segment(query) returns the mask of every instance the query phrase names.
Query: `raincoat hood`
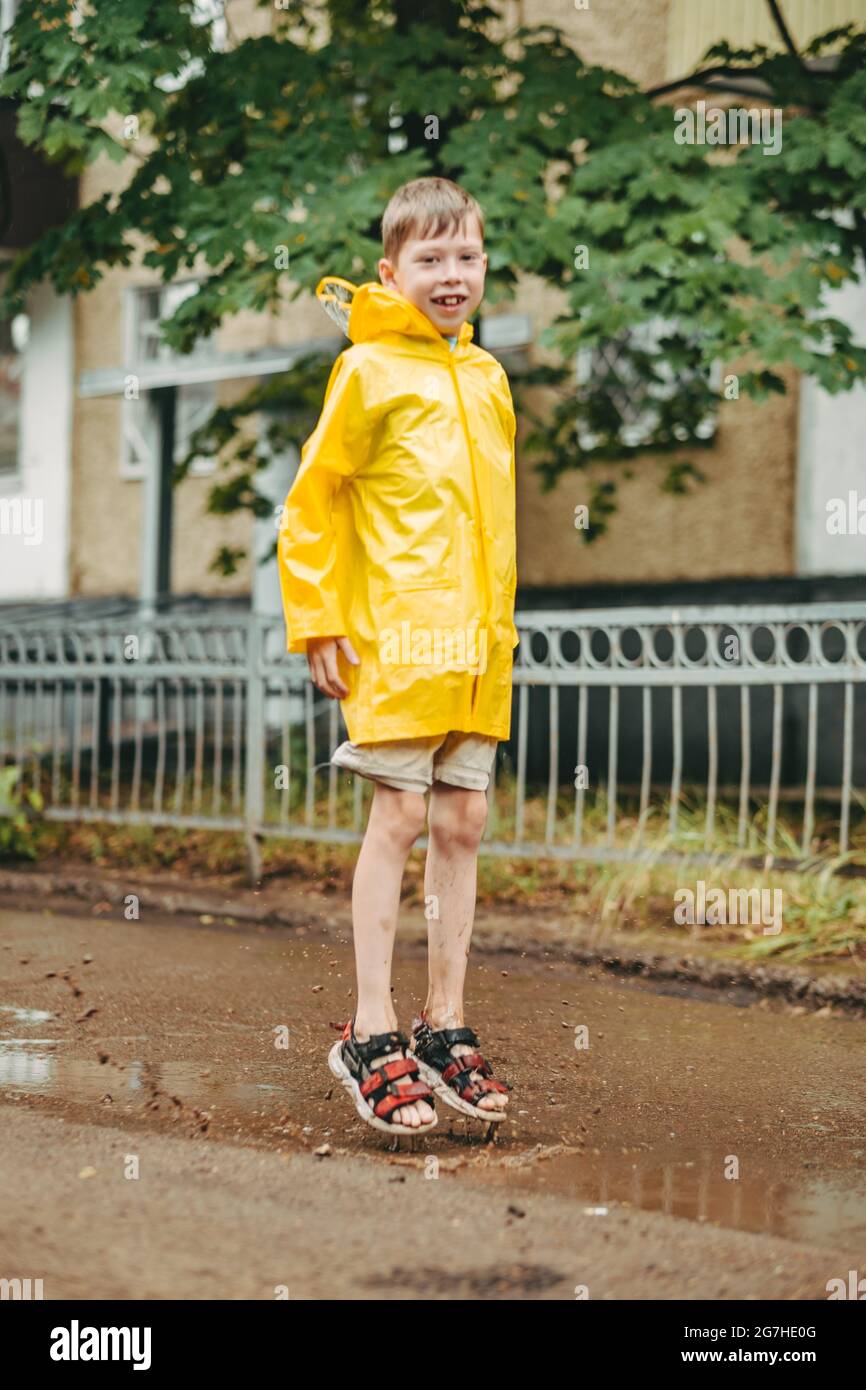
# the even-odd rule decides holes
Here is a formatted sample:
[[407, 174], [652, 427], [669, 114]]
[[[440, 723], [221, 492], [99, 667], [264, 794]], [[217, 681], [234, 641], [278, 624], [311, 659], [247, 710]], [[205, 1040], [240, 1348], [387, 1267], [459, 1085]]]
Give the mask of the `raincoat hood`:
[[[430, 319], [414, 304], [396, 291], [374, 281], [368, 282], [358, 287], [350, 282], [329, 277], [322, 280], [317, 288], [317, 297], [325, 304], [328, 294], [328, 287], [337, 284], [341, 286], [346, 296], [344, 313], [348, 309], [348, 325], [344, 330], [352, 343], [368, 342], [388, 333], [442, 341], [442, 336]], [[459, 346], [470, 344], [475, 330], [471, 324], [463, 322], [457, 335]]]
[[516, 574], [514, 414], [507, 377], [499, 361], [472, 342], [472, 325], [462, 324], [453, 348], [423, 312], [397, 292], [372, 281], [359, 287], [332, 276], [317, 287], [319, 301], [352, 342], [333, 364], [318, 425], [301, 450], [301, 464], [283, 505], [278, 538], [278, 563], [289, 653], [306, 653], [309, 638], [347, 636], [361, 662], [354, 666], [339, 649], [336, 668], [348, 691], [340, 705], [352, 743], [375, 743], [464, 731], [505, 739], [510, 732]]

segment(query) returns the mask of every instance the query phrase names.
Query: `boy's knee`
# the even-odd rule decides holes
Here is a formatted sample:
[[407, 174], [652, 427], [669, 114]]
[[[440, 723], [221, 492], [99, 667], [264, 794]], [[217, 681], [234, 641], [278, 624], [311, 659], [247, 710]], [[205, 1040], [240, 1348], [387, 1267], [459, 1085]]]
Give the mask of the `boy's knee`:
[[430, 810], [430, 830], [432, 834], [444, 841], [470, 848], [477, 848], [483, 835], [488, 813], [487, 794], [482, 791], [456, 789], [443, 796], [432, 796]]
[[425, 828], [426, 814], [426, 803], [423, 794], [390, 787], [380, 783], [376, 791], [375, 802], [378, 822], [388, 835], [411, 846]]

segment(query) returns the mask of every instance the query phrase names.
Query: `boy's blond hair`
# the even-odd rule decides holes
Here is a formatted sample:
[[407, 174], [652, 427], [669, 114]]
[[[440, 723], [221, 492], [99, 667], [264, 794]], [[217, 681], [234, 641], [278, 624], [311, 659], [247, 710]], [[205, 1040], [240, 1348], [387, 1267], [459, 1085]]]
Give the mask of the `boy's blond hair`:
[[461, 186], [446, 178], [432, 176], [414, 179], [398, 188], [389, 201], [382, 219], [382, 236], [384, 256], [394, 265], [402, 247], [413, 233], [422, 238], [438, 236], [446, 230], [457, 231], [466, 220], [474, 215], [478, 220], [482, 240], [484, 235], [484, 217], [478, 202]]

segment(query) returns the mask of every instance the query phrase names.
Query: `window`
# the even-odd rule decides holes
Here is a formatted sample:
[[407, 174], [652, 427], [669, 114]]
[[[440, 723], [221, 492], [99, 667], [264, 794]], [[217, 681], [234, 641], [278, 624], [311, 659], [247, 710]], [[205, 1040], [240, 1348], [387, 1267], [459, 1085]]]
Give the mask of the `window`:
[[[184, 369], [214, 361], [217, 355], [213, 337], [200, 339], [189, 354], [178, 354], [164, 340], [159, 321], [171, 317], [180, 303], [198, 291], [199, 281], [193, 280], [162, 286], [133, 290], [131, 294], [126, 359], [133, 374], [139, 368], [176, 364], [178, 378], [182, 378]], [[121, 475], [126, 479], [139, 480], [145, 475], [149, 460], [156, 455], [160, 447], [158, 418], [149, 391], [143, 388], [138, 399], [124, 399]], [[175, 383], [177, 394], [174, 459], [177, 463], [186, 455], [192, 433], [207, 420], [217, 406], [216, 384], [212, 382], [188, 382], [178, 379]], [[217, 463], [213, 458], [202, 457], [194, 460], [189, 473], [196, 475], [212, 474]]]
[[531, 351], [534, 339], [533, 322], [528, 314], [500, 313], [481, 316], [479, 328], [479, 344], [498, 359], [510, 377], [517, 376], [531, 368]]
[[200, 339], [190, 354], [179, 354], [163, 340], [161, 320], [172, 317], [182, 302], [198, 293], [199, 283], [196, 279], [162, 286], [137, 290], [134, 311], [134, 340], [132, 346], [132, 361], [138, 364], [168, 363], [173, 362], [189, 364], [215, 359], [215, 348], [211, 339]]
[[0, 320], [0, 477], [7, 478], [17, 473], [19, 468], [20, 423], [21, 413], [21, 388], [24, 357], [29, 336], [29, 317], [25, 314], [20, 314], [12, 319]]
[[19, 5], [19, 0], [0, 0], [0, 75], [6, 70], [8, 63], [8, 52], [9, 42], [6, 36], [8, 31], [13, 25]]
[[[630, 448], [639, 446], [651, 438], [658, 423], [658, 413], [654, 406], [646, 404], [647, 397], [660, 403], [669, 399], [689, 381], [688, 373], [676, 373], [664, 356], [657, 357], [662, 339], [675, 333], [677, 325], [673, 320], [658, 318], [636, 326], [620, 337], [597, 347], [579, 351], [576, 358], [576, 381], [578, 388], [603, 389], [609, 396], [622, 422], [619, 432], [621, 443]], [[641, 379], [633, 355], [650, 357], [659, 379], [649, 385]], [[716, 423], [714, 410], [704, 416], [694, 430], [698, 438], [708, 440], [715, 435]], [[578, 436], [581, 448], [592, 449], [599, 443], [598, 436], [583, 427]], [[718, 392], [721, 385], [721, 368], [716, 362], [711, 370], [709, 382], [711, 390]]]

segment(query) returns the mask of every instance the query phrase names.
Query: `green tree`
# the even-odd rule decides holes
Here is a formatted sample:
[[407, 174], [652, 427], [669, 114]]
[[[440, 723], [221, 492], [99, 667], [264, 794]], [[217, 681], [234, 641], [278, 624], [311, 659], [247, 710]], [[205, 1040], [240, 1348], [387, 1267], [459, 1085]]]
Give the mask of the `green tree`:
[[[506, 31], [501, 4], [454, 0], [289, 0], [275, 13], [278, 32], [213, 49], [200, 7], [189, 0], [93, 0], [81, 10], [63, 0], [24, 0], [12, 33], [9, 65], [0, 94], [20, 100], [18, 134], [72, 174], [101, 154], [130, 163], [130, 179], [119, 193], [105, 194], [44, 235], [9, 264], [2, 309], [20, 310], [26, 289], [47, 276], [60, 293], [86, 293], [112, 265], [129, 265], [141, 234], [151, 247], [142, 259], [168, 281], [204, 256], [211, 272], [200, 292], [184, 301], [165, 327], [167, 341], [182, 352], [238, 310], [274, 311], [330, 273], [374, 279], [383, 204], [400, 182], [430, 172], [465, 182], [486, 209], [490, 261], [489, 300], [507, 298], [524, 271], [561, 289], [565, 307], [543, 337], [556, 365], [535, 368], [525, 384], [549, 387], [526, 442], [547, 490], [568, 470], [588, 471], [594, 537], [616, 505], [617, 477], [641, 459], [666, 457], [661, 485], [679, 491], [701, 476], [696, 462], [719, 398], [713, 364], [743, 361], [738, 391], [757, 399], [785, 390], [781, 369], [791, 364], [835, 393], [865, 379], [866, 353], [832, 311], [832, 291], [857, 276], [866, 244], [866, 33], [847, 25], [796, 51], [777, 0], [768, 0], [784, 50], [711, 48], [699, 72], [649, 92], [615, 72], [586, 64], [561, 32], [549, 25]], [[213, 487], [210, 509], [269, 514], [273, 503], [256, 486], [265, 459], [254, 446], [230, 447], [244, 416], [266, 404], [276, 409], [267, 443], [274, 448], [309, 432], [329, 365], [306, 357], [295, 369], [214, 418], [197, 434], [179, 478], [194, 454], [225, 448], [222, 480]], [[677, 94], [756, 92], [784, 113], [782, 148], [771, 158], [756, 144], [724, 149], [675, 139]], [[108, 117], [136, 118], [139, 138], [119, 138]], [[588, 351], [592, 370], [577, 384], [574, 354]], [[238, 552], [222, 551], [219, 566], [230, 571]]]

